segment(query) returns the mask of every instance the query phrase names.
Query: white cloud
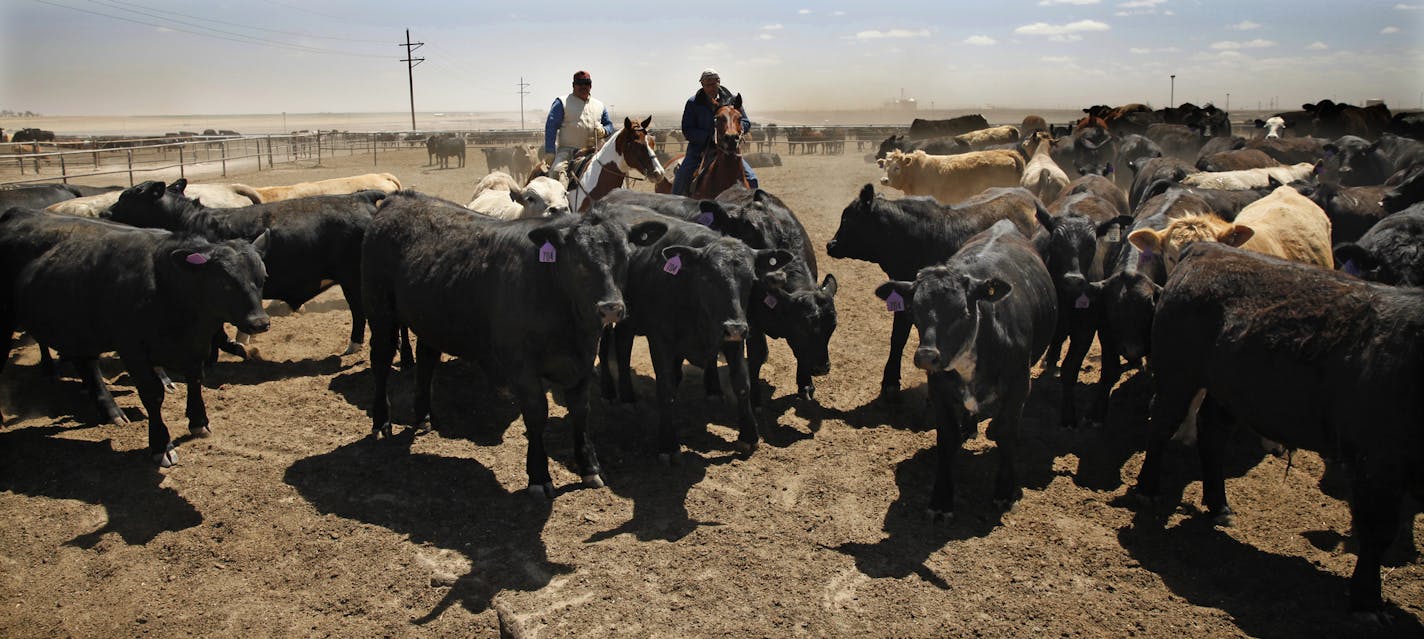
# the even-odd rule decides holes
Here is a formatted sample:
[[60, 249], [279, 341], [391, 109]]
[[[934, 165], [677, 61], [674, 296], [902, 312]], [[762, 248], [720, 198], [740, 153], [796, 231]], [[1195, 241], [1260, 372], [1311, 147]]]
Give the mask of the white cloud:
[[1082, 20], [1061, 25], [1056, 25], [1040, 22], [1022, 26], [1015, 29], [1014, 33], [1024, 35], [1060, 36], [1089, 31], [1109, 31], [1110, 26], [1102, 22], [1091, 20]]
[[1424, 5], [1412, 5], [1400, 3], [1394, 5], [1394, 9], [1404, 11], [1412, 11], [1417, 10], [1424, 9]]
[[760, 27], [761, 30], [781, 30], [785, 27], [781, 24], [778, 23], [774, 24], [765, 25]]
[[1220, 58], [1235, 58], [1243, 56], [1239, 51], [1231, 50], [1222, 51], [1216, 55]]
[[975, 35], [967, 38], [962, 42], [965, 44], [980, 46], [988, 46], [996, 44], [998, 42], [991, 37], [980, 35]]
[[1138, 54], [1165, 53], [1176, 53], [1180, 51], [1177, 47], [1151, 48], [1146, 48], [1134, 47], [1129, 49], [1129, 53]]
[[695, 54], [709, 54], [716, 53], [726, 50], [726, 44], [719, 42], [711, 42], [698, 45], [694, 45], [692, 49]]
[[1379, 33], [1385, 35], [1399, 33], [1400, 29], [1393, 26], [1389, 26], [1382, 29]]
[[798, 14], [803, 15], [808, 15], [812, 13], [812, 9], [800, 9], [799, 11], [798, 9]]
[[1320, 41], [1316, 41], [1307, 46], [1306, 49], [1311, 50], [1325, 50], [1329, 49], [1328, 45]]
[[1067, 56], [1044, 56], [1039, 59], [1044, 62], [1059, 64], [1067, 64], [1073, 62], [1074, 58]]
[[903, 38], [928, 37], [930, 34], [928, 29], [911, 30], [907, 29], [892, 29], [887, 31], [873, 30], [862, 31], [857, 33], [854, 37], [858, 40], [868, 40], [890, 38]]
[[1060, 42], [1064, 43], [1081, 41], [1083, 39], [1081, 35], [1073, 34], [1067, 34], [1065, 35], [1056, 35], [1049, 37], [1049, 40], [1053, 42]]
[[1243, 31], [1252, 30], [1260, 28], [1263, 25], [1249, 20], [1243, 20], [1242, 22], [1234, 24], [1228, 25], [1226, 29]]
[[1277, 43], [1271, 40], [1259, 39], [1245, 42], [1227, 41], [1221, 41], [1212, 43], [1209, 48], [1221, 50], [1232, 50], [1250, 48], [1263, 48], [1275, 46]]
[[763, 40], [773, 40], [775, 37], [768, 33], [762, 33], [758, 35], [758, 39]]
[[1102, 0], [1042, 0], [1037, 4], [1040, 6], [1065, 5], [1090, 5], [1097, 4]]
[[1123, 9], [1146, 8], [1150, 8], [1165, 3], [1166, 0], [1131, 0], [1128, 2], [1121, 3], [1116, 6]]
[[842, 16], [846, 15], [844, 11], [841, 11], [837, 10], [839, 11], [835, 11], [830, 15], [835, 16]]

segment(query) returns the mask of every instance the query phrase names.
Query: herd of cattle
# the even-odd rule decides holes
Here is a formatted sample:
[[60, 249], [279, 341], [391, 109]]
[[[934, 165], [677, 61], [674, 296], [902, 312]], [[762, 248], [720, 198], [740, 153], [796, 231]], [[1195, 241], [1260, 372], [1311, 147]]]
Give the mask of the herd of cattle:
[[[886, 198], [868, 184], [851, 198], [825, 251], [830, 257], [875, 262], [890, 279], [874, 291], [892, 314], [891, 344], [880, 386], [885, 401], [898, 401], [901, 357], [912, 325], [921, 337], [912, 361], [925, 372], [940, 451], [928, 508], [937, 520], [954, 515], [953, 453], [984, 418], [1000, 450], [994, 500], [1008, 506], [1022, 494], [1014, 473], [1015, 434], [1036, 362], [1060, 371], [1062, 427], [1103, 423], [1125, 364], [1151, 373], [1150, 444], [1134, 491], [1149, 499], [1157, 496], [1165, 443], [1179, 428], [1200, 450], [1206, 506], [1221, 524], [1230, 521], [1222, 465], [1226, 434], [1236, 422], [1254, 429], [1270, 447], [1313, 449], [1352, 472], [1358, 561], [1350, 586], [1353, 610], [1380, 612], [1380, 559], [1400, 524], [1404, 493], [1424, 499], [1424, 166], [1417, 117], [1324, 102], [1260, 122], [1261, 135], [1235, 137], [1225, 113], [1215, 108], [1092, 107], [1072, 129], [1056, 132], [1035, 116], [1018, 126], [989, 127], [980, 116], [916, 124], [881, 144], [882, 183], [916, 197]], [[828, 375], [838, 282], [819, 271], [811, 238], [786, 203], [766, 191], [735, 187], [708, 201], [618, 189], [584, 214], [570, 214], [561, 184], [495, 173], [481, 182], [469, 207], [409, 190], [389, 173], [270, 188], [149, 182], [124, 190], [50, 185], [0, 190], [0, 369], [20, 329], [76, 367], [102, 418], [123, 422], [96, 364], [102, 353], [119, 353], [149, 418], [149, 452], [162, 467], [177, 461], [161, 411], [168, 369], [184, 375], [190, 432], [210, 432], [201, 392], [204, 367], [221, 350], [245, 357], [256, 352], [226, 336], [226, 323], [249, 335], [268, 329], [264, 298], [298, 307], [332, 284], [340, 285], [353, 317], [348, 354], [358, 351], [371, 325], [372, 435], [392, 436], [386, 383], [397, 354], [416, 372], [415, 431], [432, 428], [431, 383], [442, 353], [471, 359], [513, 388], [526, 429], [530, 491], [554, 495], [543, 442], [549, 384], [563, 390], [579, 473], [587, 485], [603, 486], [601, 468], [586, 426], [594, 375], [605, 399], [636, 402], [629, 365], [634, 336], [647, 337], [659, 408], [656, 450], [665, 462], [678, 463], [677, 390], [685, 361], [712, 371], [725, 359], [738, 412], [738, 449], [750, 454], [759, 444], [757, 415], [768, 337], [786, 340], [796, 361], [797, 396], [814, 402], [816, 376]], [[1102, 349], [1102, 375], [1084, 412], [1074, 400], [1079, 371], [1095, 336]], [[505, 208], [494, 216], [478, 212], [482, 198]], [[721, 394], [717, 375], [704, 375], [708, 394]], [[451, 150], [433, 139], [430, 158]]]

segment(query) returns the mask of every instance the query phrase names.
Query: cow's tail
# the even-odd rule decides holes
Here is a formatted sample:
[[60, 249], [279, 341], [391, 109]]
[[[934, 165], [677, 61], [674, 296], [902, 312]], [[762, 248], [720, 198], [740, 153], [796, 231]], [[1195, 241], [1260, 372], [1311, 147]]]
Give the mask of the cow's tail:
[[263, 197], [256, 189], [247, 185], [238, 183], [234, 183], [230, 185], [234, 192], [251, 200], [253, 204], [263, 204]]

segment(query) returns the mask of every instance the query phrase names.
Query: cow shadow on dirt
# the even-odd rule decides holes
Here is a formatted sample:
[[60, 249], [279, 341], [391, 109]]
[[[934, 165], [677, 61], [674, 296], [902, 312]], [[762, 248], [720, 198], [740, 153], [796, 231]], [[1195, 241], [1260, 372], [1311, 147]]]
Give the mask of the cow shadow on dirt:
[[[470, 360], [446, 357], [438, 366], [432, 383], [431, 405], [433, 429], [442, 437], [465, 439], [482, 447], [501, 444], [507, 430], [520, 416], [516, 399], [508, 390], [493, 385], [480, 367]], [[350, 368], [334, 376], [328, 387], [351, 405], [369, 413], [374, 399], [374, 375], [367, 366]], [[399, 427], [413, 425], [415, 418], [413, 406], [416, 388], [414, 367], [407, 369], [394, 368], [388, 380], [388, 395], [392, 423]], [[556, 427], [556, 420], [551, 420], [545, 433], [563, 430]]]
[[[116, 453], [109, 440], [94, 442], [56, 436], [87, 426], [56, 425], [0, 431], [0, 490], [31, 496], [78, 501], [103, 507], [106, 513], [105, 523], [97, 529], [74, 537], [64, 544], [91, 549], [107, 534], [115, 533], [128, 545], [144, 545], [163, 532], [178, 531], [199, 525], [204, 519], [195, 507], [171, 488], [161, 486], [164, 476], [153, 464], [145, 448]], [[139, 426], [134, 438], [142, 439], [143, 426]]]
[[997, 450], [957, 451], [954, 463], [954, 479], [956, 486], [955, 518], [949, 522], [932, 522], [926, 514], [933, 485], [938, 453], [932, 446], [895, 466], [895, 478], [900, 494], [887, 510], [882, 528], [885, 538], [873, 544], [847, 543], [829, 548], [855, 558], [858, 571], [871, 578], [903, 578], [914, 574], [934, 586], [948, 590], [948, 583], [925, 564], [929, 557], [954, 541], [986, 536], [1002, 523], [1004, 511], [993, 503], [991, 492], [999, 457]]
[[509, 492], [497, 480], [493, 472], [474, 460], [413, 453], [401, 446], [378, 444], [366, 439], [298, 461], [288, 468], [283, 478], [320, 512], [378, 526], [409, 537], [412, 544], [425, 544], [459, 553], [472, 564], [465, 575], [452, 576], [450, 592], [425, 616], [414, 621], [419, 625], [436, 619], [452, 605], [459, 604], [476, 615], [489, 608], [495, 595], [507, 590], [536, 591], [548, 585], [553, 577], [574, 571], [572, 566], [550, 562], [541, 535], [552, 510], [552, 501], [520, 491]]
[[1267, 553], [1239, 541], [1212, 525], [1210, 515], [1200, 514], [1167, 529], [1154, 522], [1137, 522], [1119, 530], [1120, 545], [1147, 570], [1158, 575], [1170, 590], [1195, 605], [1225, 611], [1245, 635], [1270, 639], [1289, 639], [1306, 636], [1329, 637], [1424, 637], [1424, 629], [1413, 614], [1394, 605], [1386, 605], [1393, 622], [1389, 627], [1377, 627], [1358, 622], [1347, 613], [1348, 578], [1327, 573], [1304, 558]]
[[[333, 354], [325, 357], [292, 361], [273, 361], [262, 359], [235, 360], [221, 359], [205, 368], [204, 385], [215, 385], [227, 383], [243, 385], [253, 385], [296, 378], [334, 375], [344, 370], [360, 366], [360, 362], [343, 363], [341, 357]], [[179, 371], [168, 371], [174, 382], [184, 382], [184, 377]]]

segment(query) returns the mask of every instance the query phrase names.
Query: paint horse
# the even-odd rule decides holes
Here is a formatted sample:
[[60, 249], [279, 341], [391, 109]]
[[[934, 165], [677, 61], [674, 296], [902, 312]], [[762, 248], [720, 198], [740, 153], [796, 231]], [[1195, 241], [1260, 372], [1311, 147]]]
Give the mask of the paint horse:
[[662, 180], [665, 173], [655, 154], [653, 137], [646, 130], [652, 120], [650, 116], [639, 123], [625, 116], [624, 127], [602, 145], [578, 179], [571, 182], [568, 197], [571, 211], [586, 212], [592, 203], [623, 184], [628, 175], [630, 169], [636, 170], [649, 180]]
[[[729, 104], [719, 105], [714, 114], [713, 139], [708, 149], [704, 150], [700, 164], [693, 178], [687, 195], [695, 199], [713, 199], [720, 193], [737, 184], [750, 188], [747, 181], [740, 149], [740, 144], [743, 133], [741, 123], [743, 116], [741, 95], [737, 94]], [[655, 189], [658, 193], [671, 193], [672, 182], [659, 182]], [[670, 162], [671, 174], [676, 172], [676, 165], [685, 160], [685, 156], [679, 156]]]

